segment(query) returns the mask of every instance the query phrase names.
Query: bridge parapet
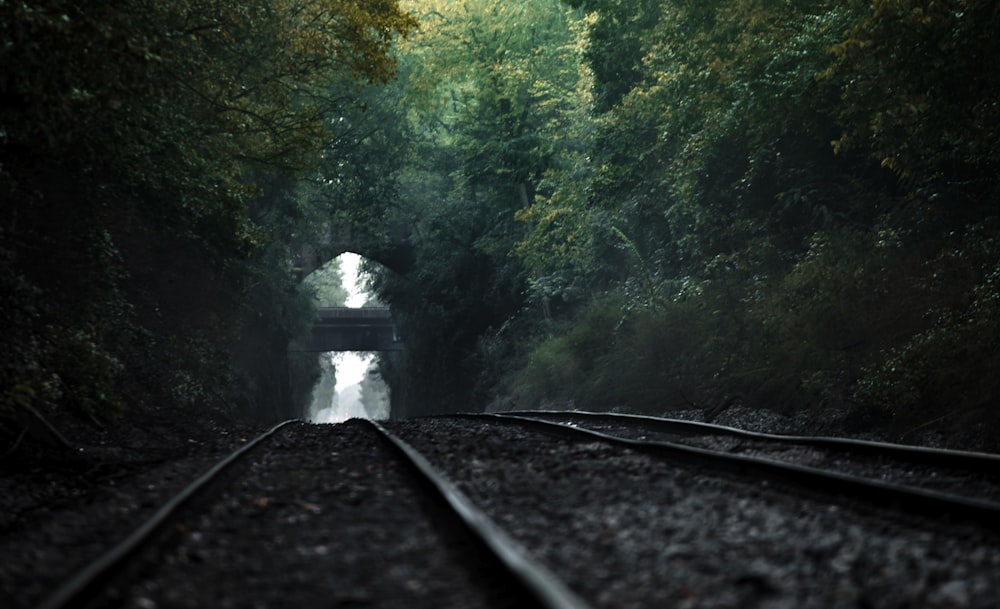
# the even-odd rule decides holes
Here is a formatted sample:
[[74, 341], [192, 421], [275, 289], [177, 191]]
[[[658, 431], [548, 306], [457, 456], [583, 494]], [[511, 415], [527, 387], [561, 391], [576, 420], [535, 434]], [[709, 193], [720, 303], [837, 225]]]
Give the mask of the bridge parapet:
[[391, 311], [389, 307], [365, 307], [361, 308], [343, 307], [321, 307], [317, 309], [317, 319], [321, 321], [328, 320], [359, 319], [384, 320], [392, 321]]
[[397, 332], [389, 307], [350, 308], [346, 307], [319, 308], [309, 338], [301, 344], [294, 345], [293, 349], [300, 351], [327, 352], [332, 351], [397, 351], [403, 349], [403, 343]]

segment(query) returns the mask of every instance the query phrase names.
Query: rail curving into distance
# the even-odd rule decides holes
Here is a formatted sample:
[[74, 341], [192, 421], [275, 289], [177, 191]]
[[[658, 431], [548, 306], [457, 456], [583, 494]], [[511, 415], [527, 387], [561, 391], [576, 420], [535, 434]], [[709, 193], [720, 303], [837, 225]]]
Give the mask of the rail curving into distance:
[[[790, 462], [687, 445], [676, 441], [637, 439], [618, 432], [594, 429], [599, 419], [625, 421], [630, 424], [648, 426], [657, 425], [684, 430], [691, 436], [698, 429], [715, 432], [719, 427], [682, 421], [613, 415], [596, 415], [575, 413], [520, 412], [500, 414], [471, 414], [462, 416], [518, 425], [555, 435], [580, 439], [597, 440], [670, 459], [690, 465], [709, 468], [741, 477], [750, 477], [783, 484], [790, 484], [816, 493], [857, 498], [867, 503], [894, 507], [917, 515], [968, 520], [993, 530], [1000, 530], [1000, 502], [919, 487]], [[949, 462], [949, 467], [958, 464], [974, 473], [997, 473], [998, 459], [993, 455], [936, 449], [922, 449], [897, 445], [824, 438], [796, 438], [789, 436], [776, 436], [781, 443], [798, 442], [837, 446], [839, 450], [849, 450], [853, 447], [870, 454], [879, 454], [880, 447], [897, 458], [908, 455], [923, 462], [932, 457], [938, 457]], [[743, 433], [731, 428], [722, 428], [729, 435]], [[759, 437], [767, 435], [745, 432], [747, 437]], [[559, 418], [559, 422], [547, 419]]]

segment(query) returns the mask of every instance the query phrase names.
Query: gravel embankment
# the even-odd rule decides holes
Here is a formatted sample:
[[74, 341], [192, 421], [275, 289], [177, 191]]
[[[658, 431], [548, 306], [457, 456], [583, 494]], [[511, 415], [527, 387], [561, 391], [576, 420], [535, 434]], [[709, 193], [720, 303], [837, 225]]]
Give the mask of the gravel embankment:
[[672, 464], [597, 443], [579, 444], [504, 428], [443, 419], [392, 424], [393, 429], [461, 484], [461, 488], [519, 540], [598, 607], [644, 607], [659, 606], [732, 608], [937, 607], [993, 608], [1000, 595], [1000, 539], [977, 528], [876, 512], [870, 509], [790, 497], [768, 487], [674, 468]]

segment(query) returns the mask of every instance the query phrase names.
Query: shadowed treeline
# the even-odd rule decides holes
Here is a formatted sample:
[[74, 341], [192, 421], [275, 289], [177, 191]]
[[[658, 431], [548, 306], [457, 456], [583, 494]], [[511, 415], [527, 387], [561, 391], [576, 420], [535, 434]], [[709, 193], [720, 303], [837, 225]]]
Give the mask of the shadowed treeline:
[[410, 126], [420, 135], [401, 174], [401, 190], [415, 214], [417, 271], [409, 277], [377, 276], [374, 285], [399, 318], [418, 373], [410, 376], [412, 402], [431, 410], [559, 405], [660, 412], [676, 408], [718, 409], [732, 404], [810, 413], [818, 427], [829, 420], [906, 435], [926, 431], [996, 437], [1000, 254], [997, 215], [1000, 76], [987, 58], [997, 55], [998, 8], [986, 0], [781, 2], [549, 0], [511, 4], [480, 0], [457, 7], [445, 2], [422, 3], [416, 13], [427, 26], [404, 45], [401, 86], [408, 86]]
[[30, 410], [100, 416], [130, 403], [233, 404], [264, 419], [295, 414], [316, 363], [286, 359], [287, 341], [309, 329], [313, 307], [298, 275], [345, 247], [330, 240], [351, 225], [398, 257], [405, 272], [370, 268], [370, 287], [391, 310], [405, 343], [405, 357], [381, 361], [381, 375], [406, 402], [393, 415], [557, 405], [655, 412], [694, 407], [715, 413], [733, 404], [807, 414], [815, 426], [882, 430], [907, 439], [932, 430], [952, 442], [996, 443], [1000, 320], [1000, 188], [1000, 75], [994, 66], [1000, 10], [989, 0], [746, 0], [525, 0], [409, 0], [368, 5], [310, 0], [234, 4], [228, 0], [190, 0], [152, 9], [127, 1], [95, 9], [49, 0], [40, 4], [3, 3], [0, 91], [0, 285], [5, 358], [0, 369], [1, 410], [13, 418]]
[[100, 421], [127, 407], [223, 408], [267, 420], [298, 414], [290, 382], [307, 363], [287, 362], [287, 340], [310, 327], [312, 299], [294, 272], [294, 253], [341, 222], [367, 222], [378, 214], [368, 196], [381, 185], [381, 168], [367, 158], [367, 143], [376, 139], [377, 112], [366, 116], [363, 105], [397, 70], [390, 46], [416, 24], [393, 0], [364, 6], [319, 0], [266, 1], [192, 0], [154, 4], [126, 1], [99, 4], [46, 0], [0, 3], [0, 343], [0, 430], [15, 438], [26, 415]]

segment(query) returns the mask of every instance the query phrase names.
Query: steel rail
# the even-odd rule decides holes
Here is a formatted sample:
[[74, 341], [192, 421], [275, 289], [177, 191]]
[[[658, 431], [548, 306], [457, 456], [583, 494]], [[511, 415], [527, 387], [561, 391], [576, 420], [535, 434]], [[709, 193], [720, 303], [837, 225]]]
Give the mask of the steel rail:
[[99, 558], [80, 571], [39, 605], [37, 609], [79, 609], [98, 596], [103, 588], [124, 568], [127, 562], [141, 553], [148, 543], [171, 526], [179, 513], [245, 456], [282, 428], [300, 420], [288, 420], [274, 426], [221, 460], [176, 495], [129, 535]]
[[973, 522], [994, 531], [1000, 530], [1000, 504], [850, 475], [781, 461], [722, 452], [664, 441], [647, 441], [628, 439], [596, 431], [529, 417], [523, 417], [511, 414], [460, 414], [455, 417], [510, 423], [553, 435], [577, 439], [595, 440], [674, 460], [690, 465], [733, 474], [742, 477], [751, 476], [776, 482], [789, 484], [828, 496], [844, 496], [861, 499], [866, 502], [893, 507], [919, 516], [957, 518]]
[[819, 448], [858, 454], [870, 454], [890, 457], [915, 463], [1000, 474], [1000, 455], [988, 453], [916, 446], [866, 440], [818, 436], [801, 436], [765, 433], [700, 422], [632, 414], [579, 411], [513, 411], [499, 414], [535, 418], [563, 419], [573, 418], [614, 423], [641, 423], [650, 430], [681, 435], [721, 435], [740, 438], [790, 444], [805, 444]]
[[382, 436], [382, 437], [440, 499], [444, 501], [475, 542], [486, 549], [521, 587], [529, 595], [546, 609], [589, 609], [590, 605], [574, 593], [549, 569], [536, 561], [512, 539], [441, 473], [417, 450], [376, 422], [368, 421]]

